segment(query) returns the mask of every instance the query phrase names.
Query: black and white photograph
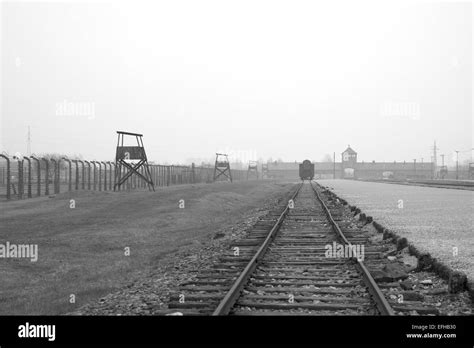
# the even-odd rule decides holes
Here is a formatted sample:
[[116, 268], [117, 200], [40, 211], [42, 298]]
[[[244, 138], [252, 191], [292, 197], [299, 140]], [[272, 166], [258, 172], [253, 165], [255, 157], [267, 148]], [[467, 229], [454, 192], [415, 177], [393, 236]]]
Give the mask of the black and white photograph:
[[100, 344], [268, 345], [281, 344], [440, 345], [472, 347], [474, 319], [473, 1], [423, 0], [322, 0], [222, 0], [22, 1], [0, 1], [0, 347]]

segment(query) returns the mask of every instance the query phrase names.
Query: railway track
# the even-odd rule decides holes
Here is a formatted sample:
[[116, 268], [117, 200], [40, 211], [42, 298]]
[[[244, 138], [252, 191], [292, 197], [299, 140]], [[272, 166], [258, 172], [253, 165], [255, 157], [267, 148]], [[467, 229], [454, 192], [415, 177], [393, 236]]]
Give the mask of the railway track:
[[[228, 252], [220, 257], [219, 261], [212, 268], [202, 271], [193, 279], [181, 285], [178, 293], [170, 297], [168, 308], [186, 315], [394, 315], [392, 304], [387, 301], [382, 290], [373, 279], [364, 262], [374, 265], [380, 262], [383, 247], [368, 243], [368, 237], [355, 230], [346, 229], [342, 223], [340, 209], [331, 209], [331, 196], [324, 197], [329, 200], [326, 204], [322, 196], [324, 191], [318, 184], [302, 183], [265, 218], [258, 221], [246, 238], [233, 242]], [[344, 257], [336, 256], [336, 250], [344, 253]]]

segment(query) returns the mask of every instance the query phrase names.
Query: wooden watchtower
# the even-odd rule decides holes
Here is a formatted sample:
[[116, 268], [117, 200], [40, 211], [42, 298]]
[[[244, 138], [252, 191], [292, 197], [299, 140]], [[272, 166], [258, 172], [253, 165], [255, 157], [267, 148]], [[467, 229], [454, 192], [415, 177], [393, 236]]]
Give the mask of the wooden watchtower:
[[215, 182], [219, 177], [223, 176], [225, 177], [232, 182], [232, 176], [231, 172], [230, 165], [227, 154], [224, 154], [216, 153], [216, 157], [215, 164], [213, 181]]
[[262, 163], [262, 179], [268, 179], [269, 176], [268, 171], [269, 173], [268, 168], [268, 163]]
[[[115, 180], [114, 192], [118, 187], [119, 191], [122, 184], [123, 184], [134, 174], [141, 178], [148, 184], [149, 190], [155, 190], [146, 155], [142, 139], [143, 135], [141, 134], [127, 132], [121, 131], [117, 131], [118, 139], [116, 153]], [[127, 136], [136, 137], [137, 146], [124, 146], [124, 137]], [[143, 167], [142, 173], [138, 170]], [[139, 161], [137, 162], [131, 162], [133, 161]]]
[[247, 173], [247, 180], [249, 180], [249, 177], [253, 177], [258, 180], [259, 176], [258, 167], [258, 163], [255, 161], [249, 161], [249, 163]]

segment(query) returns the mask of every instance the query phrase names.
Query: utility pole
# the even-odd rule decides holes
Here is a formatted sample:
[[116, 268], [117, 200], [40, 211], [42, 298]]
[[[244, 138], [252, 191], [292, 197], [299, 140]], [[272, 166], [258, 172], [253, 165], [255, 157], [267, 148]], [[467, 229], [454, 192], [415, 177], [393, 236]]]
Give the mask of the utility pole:
[[439, 150], [436, 145], [436, 140], [434, 141], [433, 152], [433, 177], [437, 176], [436, 175], [437, 167], [437, 150]]
[[439, 177], [442, 179], [444, 179], [445, 175], [447, 175], [447, 172], [444, 163], [444, 156], [446, 155], [442, 154], [441, 155], [442, 160], [442, 164], [441, 168], [439, 172]]
[[456, 154], [456, 180], [458, 180], [458, 153], [460, 152], [459, 150], [455, 150]]
[[414, 159], [414, 174], [416, 177], [416, 159]]
[[335, 151], [333, 154], [333, 179], [337, 178], [336, 177], [336, 168], [335, 155]]
[[435, 179], [435, 175], [434, 162], [433, 156], [431, 156], [431, 178], [432, 180]]
[[439, 147], [438, 149], [436, 145], [436, 141], [435, 139], [433, 148], [434, 164], [436, 168], [437, 164], [437, 150], [439, 150]]

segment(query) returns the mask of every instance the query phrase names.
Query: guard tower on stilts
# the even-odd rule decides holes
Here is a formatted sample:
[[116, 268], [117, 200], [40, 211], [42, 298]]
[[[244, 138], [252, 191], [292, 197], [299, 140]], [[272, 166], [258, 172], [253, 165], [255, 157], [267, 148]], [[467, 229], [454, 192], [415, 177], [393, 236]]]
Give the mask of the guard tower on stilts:
[[259, 178], [258, 167], [258, 163], [255, 161], [249, 161], [248, 169], [247, 174], [247, 179], [248, 181], [250, 177], [252, 177], [258, 180]]
[[[143, 143], [142, 134], [133, 133], [121, 131], [117, 131], [118, 139], [116, 153], [115, 181], [114, 190], [119, 189], [134, 174], [144, 180], [148, 185], [149, 190], [155, 191], [154, 186]], [[124, 146], [124, 137], [126, 136], [135, 137], [137, 142], [137, 146]], [[139, 161], [134, 163], [129, 161]]]
[[224, 154], [216, 153], [216, 159], [215, 164], [213, 181], [215, 182], [219, 177], [223, 176], [225, 177], [232, 182], [232, 176], [231, 172], [230, 165], [227, 154]]
[[268, 163], [262, 163], [262, 179], [267, 179], [268, 177]]

